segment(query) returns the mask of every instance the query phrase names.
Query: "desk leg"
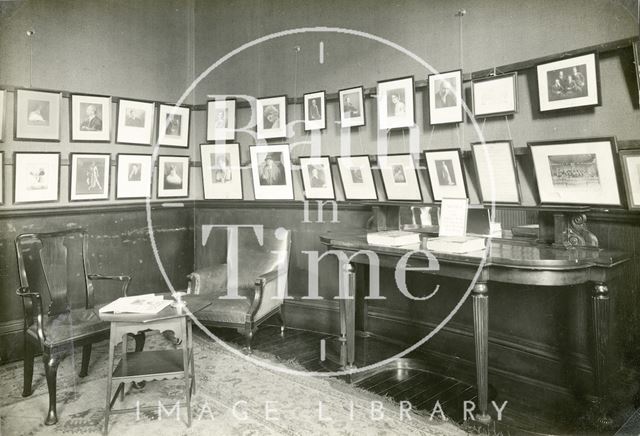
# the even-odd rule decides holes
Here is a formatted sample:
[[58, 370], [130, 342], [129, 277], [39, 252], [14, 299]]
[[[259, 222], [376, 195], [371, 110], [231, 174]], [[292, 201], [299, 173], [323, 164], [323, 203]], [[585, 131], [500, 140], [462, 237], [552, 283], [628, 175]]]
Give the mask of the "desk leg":
[[473, 290], [473, 305], [474, 331], [478, 393], [478, 412], [476, 415], [476, 420], [484, 424], [488, 424], [491, 420], [491, 416], [487, 413], [488, 407], [488, 324], [489, 314], [488, 287], [486, 283], [476, 283]]
[[354, 367], [355, 357], [355, 289], [356, 277], [355, 268], [351, 263], [344, 265], [342, 274], [346, 274], [347, 286], [347, 298], [339, 298], [340, 320], [340, 339], [342, 349], [342, 344], [346, 345], [346, 355], [344, 360], [341, 353], [341, 363], [345, 369], [350, 369]]
[[103, 434], [107, 436], [108, 430], [108, 426], [111, 404], [112, 382], [113, 367], [114, 353], [114, 348], [117, 343], [116, 337], [117, 333], [113, 321], [110, 328], [109, 353], [107, 375], [106, 404], [105, 407], [105, 412]]
[[[609, 300], [609, 291], [607, 285], [602, 282], [596, 282], [593, 289], [592, 302], [592, 308], [594, 331], [594, 371], [596, 390], [596, 395], [601, 407], [606, 393], [608, 377], [607, 370], [607, 362], [609, 338], [610, 307]], [[603, 409], [603, 415], [598, 418], [599, 424], [606, 426], [610, 426], [612, 422], [607, 413], [607, 409]]]

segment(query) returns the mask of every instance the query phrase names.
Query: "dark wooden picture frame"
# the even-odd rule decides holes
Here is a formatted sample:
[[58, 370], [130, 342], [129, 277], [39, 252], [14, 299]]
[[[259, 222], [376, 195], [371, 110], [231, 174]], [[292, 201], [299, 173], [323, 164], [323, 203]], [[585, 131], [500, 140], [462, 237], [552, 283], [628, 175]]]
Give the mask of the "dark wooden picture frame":
[[517, 72], [505, 74], [473, 80], [471, 84], [473, 113], [475, 118], [481, 118], [497, 116], [505, 116], [517, 113], [518, 109], [518, 93]]
[[[434, 202], [441, 202], [443, 198], [468, 198], [468, 191], [461, 150], [457, 148], [450, 148], [446, 149], [439, 149], [429, 150], [424, 152], [428, 175], [430, 183], [431, 197]], [[440, 157], [440, 159], [435, 158]]]
[[[483, 204], [494, 204], [516, 205], [521, 203], [521, 196], [519, 179], [517, 165], [513, 148], [513, 144], [511, 140], [493, 140], [495, 141], [472, 142], [471, 146], [475, 169], [478, 180], [479, 195]], [[490, 199], [490, 180], [487, 185], [490, 170], [493, 174], [495, 188], [500, 187], [508, 186], [511, 191], [509, 198], [497, 197], [493, 200]], [[506, 159], [510, 160], [509, 170], [506, 174], [493, 171], [493, 167], [485, 173], [485, 166], [489, 167], [498, 163], [505, 163]], [[500, 145], [506, 146], [509, 150], [501, 150], [502, 156], [495, 156], [496, 150], [490, 150], [486, 147], [495, 148]], [[486, 152], [481, 151], [480, 148], [485, 148]], [[507, 172], [507, 167], [503, 169]], [[488, 153], [494, 153], [492, 156]]]
[[428, 92], [429, 124], [432, 125], [461, 123], [464, 119], [463, 98], [464, 91], [462, 70], [459, 69], [436, 74], [430, 74], [428, 77]]
[[[318, 130], [322, 130], [326, 129], [326, 122], [327, 118], [326, 109], [326, 91], [315, 91], [317, 92], [307, 93], [303, 95], [304, 130], [307, 131]], [[321, 102], [318, 104], [318, 100]]]
[[[111, 153], [69, 153], [69, 176], [68, 197], [70, 202], [85, 201], [91, 201], [110, 200]], [[86, 169], [86, 163], [79, 164], [80, 159], [90, 160], [93, 165]], [[102, 177], [99, 172], [99, 167], [94, 163], [97, 159], [103, 164]], [[89, 191], [93, 190], [95, 185], [99, 186], [101, 191], [97, 194], [93, 194]], [[81, 190], [87, 192], [78, 192]], [[84, 170], [84, 174], [80, 173]]]
[[[152, 197], [152, 187], [154, 168], [152, 156], [148, 154], [128, 153], [117, 153], [116, 160], [115, 197], [117, 200], [126, 199], [146, 199]], [[135, 188], [135, 192], [131, 192], [131, 188]], [[127, 162], [124, 160], [130, 158], [132, 159]], [[123, 191], [129, 188], [129, 192]], [[125, 163], [128, 167], [124, 168]]]
[[61, 124], [62, 92], [34, 89], [19, 88], [15, 90], [14, 115], [14, 140], [19, 141], [27, 141], [60, 142]]
[[388, 130], [396, 128], [405, 128], [414, 126], [416, 123], [415, 108], [415, 83], [414, 76], [407, 76], [398, 78], [379, 81], [377, 83], [377, 98], [378, 128], [381, 130]]
[[232, 141], [235, 139], [236, 123], [236, 113], [237, 101], [234, 99], [225, 99], [223, 100], [211, 100], [207, 101], [207, 120], [206, 141], [209, 143], [220, 141]]
[[[243, 199], [243, 188], [242, 167], [240, 157], [240, 145], [237, 143], [214, 144], [206, 143], [200, 145], [201, 165], [201, 170], [203, 189], [203, 198], [209, 200], [239, 200]], [[224, 155], [224, 165], [220, 165], [211, 161], [211, 154], [216, 155], [216, 160], [220, 156]]]
[[[377, 164], [386, 198], [390, 201], [404, 201], [423, 202], [422, 190], [415, 163], [415, 156], [407, 153], [377, 155]], [[395, 190], [403, 191], [403, 195]], [[407, 186], [393, 186], [405, 184]], [[397, 160], [397, 163], [388, 162]], [[404, 164], [409, 163], [409, 165]]]
[[159, 146], [186, 149], [190, 144], [191, 108], [186, 106], [179, 106], [161, 103], [158, 105], [156, 125], [157, 127], [157, 142]]
[[[337, 156], [337, 162], [341, 184], [346, 200], [352, 201], [357, 200], [378, 200], [377, 190], [371, 164], [370, 155], [354, 155], [352, 156]], [[346, 168], [344, 162], [348, 159], [353, 159], [362, 160], [366, 159], [366, 167], [361, 166]], [[355, 187], [353, 187], [358, 184], [368, 185], [360, 187], [363, 191], [359, 192], [354, 191]], [[347, 171], [352, 181], [348, 183], [345, 182]], [[354, 180], [358, 177], [358, 181]], [[354, 171], [354, 168], [359, 171]]]
[[625, 189], [627, 200], [627, 205], [629, 210], [640, 211], [640, 149], [627, 149], [619, 151], [620, 164], [625, 184]]
[[[287, 137], [287, 98], [285, 94], [279, 96], [265, 97], [256, 99], [257, 107], [256, 134], [258, 139], [281, 139]], [[267, 123], [271, 123], [270, 127]], [[275, 107], [277, 104], [278, 108]]]
[[[299, 158], [300, 169], [305, 199], [310, 200], [335, 200], [335, 191], [333, 181], [331, 161], [329, 156], [317, 156], [315, 157], [309, 156]], [[323, 172], [318, 171], [313, 175], [313, 171], [318, 164], [323, 166]]]
[[110, 96], [87, 94], [77, 94], [71, 93], [69, 100], [69, 120], [70, 142], [76, 142], [107, 143], [111, 141], [112, 100]]
[[[157, 198], [188, 198], [190, 186], [190, 161], [189, 156], [177, 155], [159, 155], [157, 160], [158, 164], [157, 177]], [[167, 174], [166, 164], [179, 163], [181, 167], [181, 173], [174, 167], [169, 169], [169, 173]], [[167, 185], [176, 185], [179, 183], [180, 187], [170, 187]], [[176, 180], [167, 180], [171, 177]]]
[[117, 106], [116, 127], [116, 143], [134, 145], [151, 145], [153, 140], [154, 125], [156, 108], [156, 103], [152, 101], [123, 99], [119, 99]]
[[[344, 128], [358, 127], [366, 125], [366, 114], [364, 98], [364, 90], [363, 86], [349, 88], [343, 89], [338, 91], [340, 118], [341, 127]], [[358, 100], [354, 103], [351, 99], [354, 95]]]

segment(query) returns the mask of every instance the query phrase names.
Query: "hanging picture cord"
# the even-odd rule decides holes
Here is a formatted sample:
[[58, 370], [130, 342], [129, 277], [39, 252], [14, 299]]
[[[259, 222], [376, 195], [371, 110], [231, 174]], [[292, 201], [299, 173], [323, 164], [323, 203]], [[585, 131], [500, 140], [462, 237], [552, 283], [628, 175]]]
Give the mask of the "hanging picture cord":
[[[463, 18], [466, 13], [466, 9], [460, 9], [456, 14], [459, 19], [459, 52], [460, 56], [459, 61], [460, 69], [463, 70], [463, 61], [464, 57], [463, 46]], [[457, 134], [458, 136], [458, 145], [461, 150], [464, 142], [464, 113], [462, 122], [458, 124]], [[464, 94], [464, 89], [461, 83], [460, 90], [461, 94]], [[462, 102], [462, 95], [458, 96]]]
[[436, 126], [434, 125], [433, 125], [429, 136], [428, 147], [426, 148], [431, 149], [432, 147], [434, 134]]
[[33, 45], [32, 40], [33, 42], [33, 35], [36, 33], [32, 30], [29, 30], [25, 33], [27, 34], [29, 49], [29, 82], [28, 84], [29, 88], [32, 88], [32, 75], [33, 67], [32, 69], [33, 53]]

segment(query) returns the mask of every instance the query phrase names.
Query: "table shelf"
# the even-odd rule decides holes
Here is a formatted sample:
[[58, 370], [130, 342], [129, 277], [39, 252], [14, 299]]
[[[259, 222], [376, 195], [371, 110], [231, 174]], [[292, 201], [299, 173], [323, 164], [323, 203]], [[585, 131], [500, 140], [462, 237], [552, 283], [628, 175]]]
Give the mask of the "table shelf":
[[113, 381], [134, 378], [138, 378], [142, 377], [146, 380], [160, 380], [172, 378], [181, 378], [184, 376], [183, 355], [183, 351], [181, 350], [163, 350], [155, 351], [127, 352], [126, 359], [121, 359], [114, 371], [112, 377]]

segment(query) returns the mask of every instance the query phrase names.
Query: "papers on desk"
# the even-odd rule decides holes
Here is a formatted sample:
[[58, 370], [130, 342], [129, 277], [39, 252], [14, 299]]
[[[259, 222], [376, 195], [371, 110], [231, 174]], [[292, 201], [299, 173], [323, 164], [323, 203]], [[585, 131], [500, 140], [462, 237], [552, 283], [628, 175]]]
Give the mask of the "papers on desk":
[[110, 312], [113, 313], [130, 313], [151, 314], [155, 314], [171, 304], [172, 300], [165, 300], [162, 295], [147, 294], [128, 297], [122, 297], [106, 305], [99, 309], [100, 313]]
[[481, 250], [485, 249], [485, 238], [481, 237], [464, 237], [452, 236], [444, 237], [431, 238], [427, 240], [427, 250], [445, 253], [449, 253], [462, 254]]
[[385, 231], [370, 233], [367, 234], [367, 243], [373, 245], [396, 247], [420, 243], [420, 233], [397, 230], [392, 231]]

